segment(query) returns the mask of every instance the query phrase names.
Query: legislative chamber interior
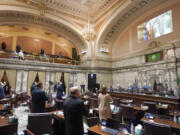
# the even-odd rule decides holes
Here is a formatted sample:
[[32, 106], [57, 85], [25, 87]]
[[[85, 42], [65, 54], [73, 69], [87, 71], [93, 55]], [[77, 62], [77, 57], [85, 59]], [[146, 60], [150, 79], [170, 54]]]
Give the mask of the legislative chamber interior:
[[180, 0], [0, 0], [0, 135], [180, 135], [180, 24]]

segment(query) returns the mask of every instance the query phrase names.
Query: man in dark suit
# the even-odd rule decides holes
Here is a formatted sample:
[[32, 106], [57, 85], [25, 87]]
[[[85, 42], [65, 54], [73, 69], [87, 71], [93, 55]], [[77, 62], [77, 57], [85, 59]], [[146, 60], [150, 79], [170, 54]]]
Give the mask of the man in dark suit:
[[0, 82], [0, 100], [4, 98], [5, 94], [4, 91], [3, 84], [4, 83]]
[[60, 82], [57, 86], [57, 99], [62, 100], [63, 93], [64, 91], [62, 87], [62, 83]]
[[35, 82], [34, 82], [31, 88], [31, 96], [33, 92], [37, 87], [36, 85], [38, 84]]
[[45, 104], [48, 99], [48, 98], [45, 93], [42, 89], [43, 89], [43, 85], [42, 83], [39, 83], [38, 82], [37, 87], [32, 93], [32, 113], [40, 113], [45, 112]]
[[72, 87], [70, 90], [70, 95], [65, 101], [63, 105], [63, 109], [64, 113], [65, 121], [66, 135], [83, 135], [84, 131], [83, 124], [83, 115], [88, 115], [88, 110], [85, 109], [84, 103], [80, 98], [80, 89], [79, 91], [78, 87]]

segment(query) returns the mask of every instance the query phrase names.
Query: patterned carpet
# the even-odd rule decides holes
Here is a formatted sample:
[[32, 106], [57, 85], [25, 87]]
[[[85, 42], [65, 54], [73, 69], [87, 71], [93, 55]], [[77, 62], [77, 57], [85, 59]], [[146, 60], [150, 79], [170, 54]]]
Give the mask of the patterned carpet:
[[14, 108], [14, 113], [18, 118], [18, 123], [19, 121], [18, 128], [18, 133], [24, 132], [22, 131], [25, 130], [27, 126], [28, 113], [27, 109], [28, 111], [28, 107], [26, 106], [21, 106], [19, 107], [15, 109]]
[[[14, 113], [18, 118], [18, 123], [19, 121], [18, 128], [18, 133], [20, 134], [22, 132], [24, 132], [22, 131], [28, 128], [26, 128], [27, 126], [28, 115], [29, 111], [28, 113], [28, 107], [26, 106], [19, 106], [19, 107], [14, 109]], [[84, 122], [84, 128], [85, 132], [87, 132], [87, 128], [88, 128], [86, 124]]]

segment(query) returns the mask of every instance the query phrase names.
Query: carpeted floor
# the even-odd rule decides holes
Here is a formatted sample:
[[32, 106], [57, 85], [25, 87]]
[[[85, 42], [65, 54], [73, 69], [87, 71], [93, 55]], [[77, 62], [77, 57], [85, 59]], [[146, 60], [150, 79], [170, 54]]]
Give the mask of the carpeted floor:
[[[28, 113], [28, 107], [26, 106], [19, 106], [19, 107], [14, 109], [14, 113], [18, 118], [18, 123], [19, 121], [18, 128], [18, 133], [24, 132], [22, 131], [28, 128], [26, 128], [27, 126], [28, 115], [29, 111]], [[84, 128], [85, 132], [87, 132], [87, 128], [88, 128], [86, 124], [84, 124]]]

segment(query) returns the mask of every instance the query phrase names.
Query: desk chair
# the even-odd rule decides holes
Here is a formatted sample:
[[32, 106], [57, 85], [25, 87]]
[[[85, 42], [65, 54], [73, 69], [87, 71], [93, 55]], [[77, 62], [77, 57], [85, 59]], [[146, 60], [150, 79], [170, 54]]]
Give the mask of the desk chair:
[[98, 99], [94, 98], [90, 98], [90, 100], [91, 106], [95, 115], [98, 115], [99, 113], [98, 103]]
[[122, 104], [120, 104], [120, 111], [122, 115], [123, 118], [122, 119], [123, 123], [125, 118], [126, 119], [130, 121], [131, 123], [132, 121], [134, 125], [138, 125], [136, 124], [139, 123], [141, 118], [142, 118], [144, 114], [142, 112], [136, 111], [135, 111], [133, 106]]
[[63, 108], [63, 106], [64, 100], [56, 100], [55, 103], [56, 101], [57, 110], [62, 110]]
[[144, 121], [144, 123], [145, 135], [172, 135], [172, 133], [171, 128], [167, 125], [155, 123]]
[[83, 120], [87, 125], [89, 127], [95, 126], [96, 125], [100, 123], [100, 121], [98, 117], [84, 117]]
[[120, 107], [120, 98], [113, 98], [113, 103], [115, 106], [114, 110], [115, 109], [117, 109], [117, 107]]
[[28, 124], [27, 129], [34, 133], [35, 135], [50, 134], [51, 134], [51, 130], [52, 116], [50, 113], [32, 113], [28, 115]]
[[152, 102], [144, 102], [144, 105], [148, 106], [148, 110], [146, 112], [154, 114], [157, 114], [158, 112], [158, 110], [156, 106], [156, 103]]

